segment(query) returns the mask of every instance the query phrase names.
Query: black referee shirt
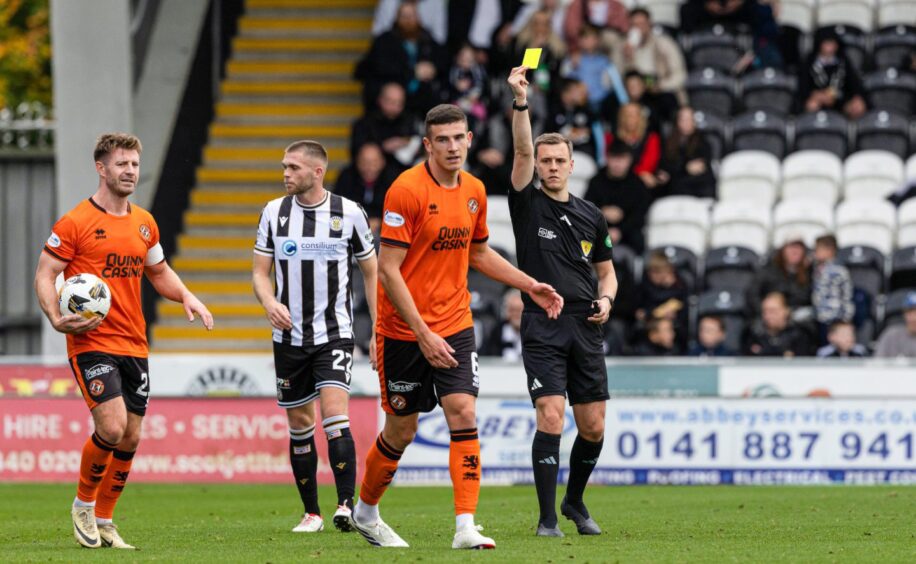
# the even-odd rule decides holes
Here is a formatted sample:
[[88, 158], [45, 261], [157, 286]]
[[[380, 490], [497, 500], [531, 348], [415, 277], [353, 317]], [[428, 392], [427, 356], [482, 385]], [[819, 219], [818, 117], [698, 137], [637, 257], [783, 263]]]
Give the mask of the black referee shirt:
[[[596, 298], [597, 280], [592, 264], [612, 259], [612, 244], [608, 235], [606, 220], [598, 208], [593, 204], [570, 194], [568, 203], [555, 201], [534, 186], [533, 182], [520, 191], [509, 190], [509, 207], [516, 243], [516, 252], [519, 268], [537, 280], [552, 285], [564, 299], [567, 304], [590, 302]], [[527, 309], [537, 308], [527, 294], [522, 295]]]

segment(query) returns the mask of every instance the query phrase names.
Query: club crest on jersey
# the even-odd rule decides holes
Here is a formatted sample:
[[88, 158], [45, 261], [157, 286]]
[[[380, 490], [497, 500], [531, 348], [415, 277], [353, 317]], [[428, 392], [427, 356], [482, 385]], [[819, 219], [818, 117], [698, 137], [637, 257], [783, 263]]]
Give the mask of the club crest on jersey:
[[479, 205], [478, 201], [474, 198], [470, 198], [468, 201], [468, 207], [469, 211], [473, 214], [477, 213], [478, 209], [479, 209]]
[[590, 254], [593, 246], [591, 242], [584, 240], [580, 240], [580, 246], [584, 256], [587, 258]]
[[146, 225], [144, 224], [139, 227], [139, 231], [141, 235], [145, 240], [149, 241], [151, 237], [151, 233], [150, 228]]
[[339, 216], [332, 216], [330, 219], [330, 229], [333, 231], [341, 231], [343, 227], [343, 219]]
[[397, 213], [386, 209], [383, 220], [385, 224], [394, 227], [398, 227], [403, 226], [405, 222], [404, 217]]

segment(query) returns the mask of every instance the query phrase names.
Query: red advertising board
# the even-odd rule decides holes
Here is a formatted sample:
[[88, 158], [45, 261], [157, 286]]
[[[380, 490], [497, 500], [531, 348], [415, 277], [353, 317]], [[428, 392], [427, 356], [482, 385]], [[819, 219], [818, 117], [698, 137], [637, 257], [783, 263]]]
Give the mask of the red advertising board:
[[[258, 483], [289, 483], [292, 479], [288, 459], [289, 437], [286, 413], [268, 399], [209, 399], [154, 399], [145, 417], [141, 445], [132, 465], [131, 481], [143, 482]], [[77, 482], [82, 445], [93, 430], [92, 418], [82, 399], [63, 398], [59, 399], [17, 398], [0, 396], [0, 481]], [[373, 398], [353, 398], [350, 403], [351, 428], [356, 446], [361, 480], [363, 460], [378, 431], [378, 400]], [[332, 484], [333, 476], [328, 462], [326, 443], [319, 426], [316, 442], [319, 455], [318, 478], [320, 483]]]
[[39, 364], [19, 365], [8, 365], [0, 364], [0, 398], [17, 397], [80, 397], [80, 392], [72, 372], [68, 365], [43, 365]]

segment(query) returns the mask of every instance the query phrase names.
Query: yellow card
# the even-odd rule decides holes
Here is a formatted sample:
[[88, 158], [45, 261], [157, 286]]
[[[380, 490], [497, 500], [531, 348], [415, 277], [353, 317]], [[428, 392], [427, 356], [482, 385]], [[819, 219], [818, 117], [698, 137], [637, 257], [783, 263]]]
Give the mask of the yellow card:
[[536, 69], [538, 66], [542, 51], [542, 48], [528, 48], [525, 52], [523, 59], [522, 66], [527, 67], [531, 69]]

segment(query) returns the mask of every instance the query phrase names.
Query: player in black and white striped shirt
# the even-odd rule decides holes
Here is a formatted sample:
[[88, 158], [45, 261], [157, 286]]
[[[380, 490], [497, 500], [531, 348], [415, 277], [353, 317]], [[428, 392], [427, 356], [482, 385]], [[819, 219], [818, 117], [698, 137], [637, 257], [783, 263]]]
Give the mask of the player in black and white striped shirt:
[[[262, 211], [254, 251], [253, 283], [256, 296], [264, 307], [273, 328], [274, 354], [277, 383], [278, 404], [287, 410], [290, 432], [290, 458], [294, 476], [304, 507], [304, 516], [293, 532], [317, 532], [324, 528], [317, 499], [314, 400], [320, 398], [323, 427], [328, 440], [328, 455], [337, 486], [338, 508], [334, 516], [334, 526], [344, 531], [350, 530], [348, 517], [352, 509], [356, 472], [355, 450], [347, 413], [353, 349], [353, 326], [351, 288], [352, 258], [356, 259], [364, 277], [365, 291], [374, 328], [375, 322], [377, 266], [372, 235], [365, 212], [359, 205], [326, 190], [323, 181], [328, 161], [325, 149], [316, 141], [293, 142], [286, 150], [282, 163], [287, 196], [269, 202]], [[375, 369], [375, 337], [370, 340], [370, 359]]]

